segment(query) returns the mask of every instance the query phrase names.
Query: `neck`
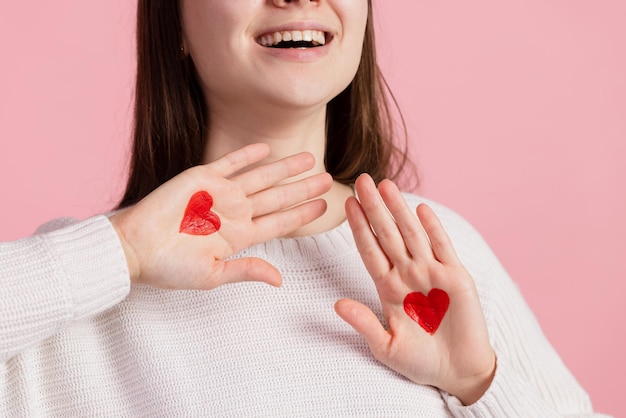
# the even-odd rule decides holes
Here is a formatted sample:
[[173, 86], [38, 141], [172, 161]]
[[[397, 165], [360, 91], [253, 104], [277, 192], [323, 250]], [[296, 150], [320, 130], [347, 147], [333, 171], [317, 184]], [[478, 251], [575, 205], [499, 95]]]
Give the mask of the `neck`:
[[[306, 150], [315, 156], [316, 164], [314, 168], [299, 177], [303, 177], [327, 171], [324, 163], [326, 136], [326, 108], [322, 107], [315, 110], [308, 110], [295, 109], [291, 111], [265, 109], [265, 112], [241, 110], [237, 112], [219, 112], [219, 106], [213, 106], [209, 119], [210, 129], [203, 162], [210, 162], [229, 152], [248, 144], [262, 142], [270, 145], [271, 155], [260, 164], [278, 160]], [[316, 220], [294, 231], [290, 236], [309, 235], [326, 231], [338, 225], [345, 220], [344, 204], [347, 197], [353, 194], [351, 187], [335, 182], [331, 190], [321, 197], [326, 200], [328, 207], [326, 213]]]

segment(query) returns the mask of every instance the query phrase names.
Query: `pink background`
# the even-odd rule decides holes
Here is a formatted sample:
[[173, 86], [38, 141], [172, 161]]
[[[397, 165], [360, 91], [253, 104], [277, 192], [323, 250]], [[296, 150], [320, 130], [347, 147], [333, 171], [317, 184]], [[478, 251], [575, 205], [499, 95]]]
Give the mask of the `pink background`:
[[[406, 0], [377, 1], [379, 52], [386, 75], [403, 109], [409, 127], [413, 153], [423, 182], [419, 192], [459, 211], [482, 232], [522, 290], [552, 342], [591, 397], [598, 411], [626, 417], [623, 395], [626, 353], [624, 286], [626, 275], [626, 220], [626, 4], [621, 0], [528, 0], [510, 3], [493, 0], [442, 2]], [[0, 7], [0, 161], [0, 240], [9, 240], [30, 234], [38, 224], [57, 216], [86, 217], [112, 208], [123, 187], [128, 146], [133, 73], [133, 46], [134, 2], [127, 0], [58, 0], [54, 2], [1, 2]]]

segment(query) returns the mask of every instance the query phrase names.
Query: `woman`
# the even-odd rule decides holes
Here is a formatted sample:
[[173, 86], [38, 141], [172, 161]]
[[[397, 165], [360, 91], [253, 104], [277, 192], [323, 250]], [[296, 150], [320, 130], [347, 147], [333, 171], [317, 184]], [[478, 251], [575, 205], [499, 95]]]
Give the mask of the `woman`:
[[589, 400], [546, 341], [519, 293], [479, 235], [453, 212], [413, 195], [402, 195], [386, 176], [402, 169], [405, 157], [392, 146], [391, 120], [375, 58], [371, 3], [365, 0], [181, 1], [140, 0], [138, 12], [138, 67], [133, 161], [127, 191], [116, 213], [69, 225], [63, 220], [44, 227], [40, 236], [7, 246], [1, 253], [12, 261], [38, 254], [40, 263], [27, 272], [6, 261], [12, 296], [29, 295], [7, 303], [3, 323], [1, 409], [11, 414], [212, 415], [559, 416], [570, 414], [593, 415]]

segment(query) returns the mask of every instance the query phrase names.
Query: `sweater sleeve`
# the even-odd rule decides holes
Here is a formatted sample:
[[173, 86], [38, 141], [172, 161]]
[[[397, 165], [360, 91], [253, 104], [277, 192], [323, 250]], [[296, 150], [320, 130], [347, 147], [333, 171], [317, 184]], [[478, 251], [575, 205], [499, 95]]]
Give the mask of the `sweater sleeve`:
[[452, 414], [457, 417], [597, 417], [604, 415], [594, 414], [590, 399], [564, 364], [543, 333], [535, 317], [517, 287], [481, 236], [467, 221], [448, 209], [434, 203], [429, 202], [440, 218], [454, 245], [459, 257], [474, 279], [485, 315], [491, 342], [497, 357], [496, 374], [488, 390], [476, 403], [464, 407], [457, 398], [446, 393], [441, 393]]
[[0, 361], [3, 362], [64, 329], [71, 323], [97, 314], [113, 306], [123, 300], [130, 290], [130, 280], [124, 253], [117, 234], [106, 216], [98, 216], [69, 225], [67, 221], [56, 221], [41, 229], [42, 233], [13, 242], [0, 243]]

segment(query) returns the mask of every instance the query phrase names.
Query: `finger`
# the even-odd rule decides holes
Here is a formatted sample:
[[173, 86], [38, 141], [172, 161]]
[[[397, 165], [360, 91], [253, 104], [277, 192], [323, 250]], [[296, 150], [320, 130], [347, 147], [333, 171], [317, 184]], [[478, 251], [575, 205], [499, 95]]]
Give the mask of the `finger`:
[[365, 215], [375, 234], [380, 245], [392, 263], [396, 264], [404, 260], [409, 255], [402, 236], [395, 221], [391, 216], [381, 198], [374, 182], [370, 176], [366, 174], [362, 174], [355, 182], [355, 186], [359, 201]]
[[253, 222], [255, 230], [254, 233], [253, 244], [267, 241], [278, 237], [282, 237], [302, 226], [305, 225], [318, 218], [326, 211], [327, 206], [326, 201], [319, 199], [307, 202], [289, 209], [269, 214], [255, 218]]
[[356, 301], [348, 299], [341, 299], [335, 303], [335, 310], [338, 315], [358, 332], [363, 337], [370, 348], [374, 357], [381, 361], [387, 357], [391, 340], [391, 336], [384, 328], [374, 313], [366, 306]]
[[264, 282], [273, 286], [278, 287], [282, 284], [282, 277], [279, 271], [268, 262], [259, 258], [245, 257], [247, 258], [232, 259], [221, 263], [221, 269], [219, 269], [211, 276], [218, 277], [219, 283], [212, 283], [212, 287], [216, 287], [223, 284], [247, 281], [253, 281]]
[[390, 270], [392, 267], [389, 260], [380, 245], [358, 201], [354, 197], [350, 197], [346, 201], [345, 205], [347, 218], [353, 234], [357, 248], [366, 268], [374, 280]]
[[222, 177], [227, 177], [250, 165], [260, 161], [268, 156], [270, 152], [270, 149], [268, 145], [263, 143], [254, 144], [248, 145], [237, 150], [226, 154], [218, 159], [206, 165], [210, 169]]
[[379, 190], [382, 198], [394, 218], [403, 237], [404, 243], [411, 254], [415, 257], [432, 259], [433, 255], [433, 251], [427, 235], [423, 227], [413, 211], [409, 207], [395, 184], [391, 181], [387, 180], [383, 180], [379, 185]]
[[443, 264], [456, 265], [461, 264], [455, 251], [451, 240], [445, 231], [439, 219], [429, 206], [425, 204], [420, 204], [416, 210], [417, 215], [421, 222], [430, 240], [435, 257]]
[[327, 173], [322, 173], [287, 185], [278, 186], [262, 191], [250, 196], [250, 199], [253, 212], [252, 216], [253, 218], [288, 208], [314, 198], [318, 197], [330, 190], [333, 181], [331, 175]]
[[296, 154], [274, 162], [260, 166], [236, 176], [232, 180], [241, 185], [246, 195], [249, 195], [272, 186], [278, 182], [305, 172], [313, 168], [315, 161], [313, 155], [307, 152]]

